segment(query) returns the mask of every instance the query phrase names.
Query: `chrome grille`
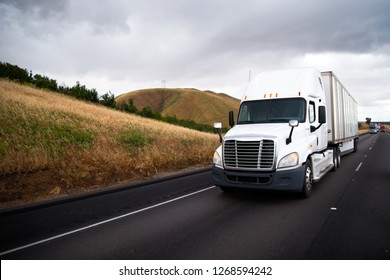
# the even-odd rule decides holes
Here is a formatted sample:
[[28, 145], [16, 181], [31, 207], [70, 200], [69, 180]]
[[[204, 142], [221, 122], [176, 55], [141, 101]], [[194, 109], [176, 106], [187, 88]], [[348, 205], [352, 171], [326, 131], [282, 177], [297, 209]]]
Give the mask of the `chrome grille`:
[[234, 168], [251, 169], [264, 169], [268, 170], [272, 168], [274, 163], [274, 140], [247, 141], [228, 140], [224, 142], [224, 162], [226, 167]]

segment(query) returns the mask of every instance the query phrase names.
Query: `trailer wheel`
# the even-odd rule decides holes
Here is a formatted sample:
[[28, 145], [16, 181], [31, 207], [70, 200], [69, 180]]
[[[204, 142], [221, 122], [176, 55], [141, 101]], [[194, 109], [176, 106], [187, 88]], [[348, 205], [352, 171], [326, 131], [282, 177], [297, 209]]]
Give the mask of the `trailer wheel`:
[[332, 170], [332, 171], [336, 171], [340, 166], [341, 160], [341, 154], [340, 150], [338, 146], [337, 146], [333, 148], [333, 160], [334, 166]]
[[354, 141], [354, 148], [353, 152], [357, 152], [358, 146], [358, 138], [355, 138]]
[[313, 176], [312, 167], [309, 159], [308, 159], [305, 166], [304, 179], [302, 192], [301, 194], [303, 198], [307, 198], [310, 197], [312, 191], [313, 183]]

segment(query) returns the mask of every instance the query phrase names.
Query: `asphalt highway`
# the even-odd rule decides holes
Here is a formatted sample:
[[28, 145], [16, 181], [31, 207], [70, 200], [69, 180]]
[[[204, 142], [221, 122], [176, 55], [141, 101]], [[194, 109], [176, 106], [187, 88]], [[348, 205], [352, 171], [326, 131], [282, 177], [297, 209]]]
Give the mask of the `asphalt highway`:
[[314, 185], [312, 196], [308, 199], [303, 199], [296, 195], [288, 193], [254, 192], [241, 192], [225, 193], [212, 185], [210, 169], [140, 185], [77, 199], [0, 213], [0, 259], [205, 259], [285, 259], [289, 260], [318, 259], [390, 259], [390, 133], [381, 133], [374, 135], [361, 135], [357, 152], [342, 157], [340, 168], [335, 172], [330, 172], [319, 182]]

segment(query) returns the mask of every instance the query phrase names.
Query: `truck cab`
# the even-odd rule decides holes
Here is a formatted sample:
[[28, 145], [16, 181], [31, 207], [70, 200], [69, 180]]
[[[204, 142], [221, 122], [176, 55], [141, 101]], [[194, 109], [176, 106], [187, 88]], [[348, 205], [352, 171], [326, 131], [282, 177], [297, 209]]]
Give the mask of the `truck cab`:
[[331, 169], [336, 169], [340, 160], [340, 152], [337, 145], [329, 145], [329, 116], [327, 116], [327, 100], [321, 75], [318, 70], [309, 68], [265, 72], [259, 75], [250, 83], [241, 101], [238, 117], [236, 123], [232, 111], [230, 115], [230, 124], [231, 128], [221, 140], [222, 144], [216, 151], [213, 158], [213, 178], [215, 185], [226, 191], [239, 188], [250, 189], [279, 190], [297, 192], [301, 192], [304, 197], [309, 197], [311, 193], [313, 182], [317, 181]]

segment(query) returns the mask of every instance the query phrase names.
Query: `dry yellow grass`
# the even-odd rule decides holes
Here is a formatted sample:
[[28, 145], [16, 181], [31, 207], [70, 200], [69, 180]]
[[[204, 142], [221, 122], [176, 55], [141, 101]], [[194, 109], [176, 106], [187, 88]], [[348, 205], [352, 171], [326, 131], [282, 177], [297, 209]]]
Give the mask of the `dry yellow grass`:
[[52, 197], [77, 193], [105, 186], [124, 180], [133, 180], [145, 178], [159, 173], [178, 170], [189, 166], [210, 164], [213, 151], [219, 144], [217, 136], [170, 125], [79, 101], [65, 96], [20, 85], [4, 80], [0, 81], [0, 208]]

